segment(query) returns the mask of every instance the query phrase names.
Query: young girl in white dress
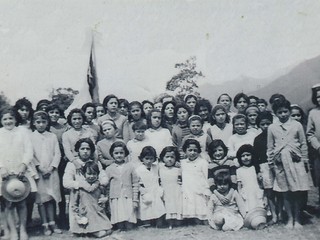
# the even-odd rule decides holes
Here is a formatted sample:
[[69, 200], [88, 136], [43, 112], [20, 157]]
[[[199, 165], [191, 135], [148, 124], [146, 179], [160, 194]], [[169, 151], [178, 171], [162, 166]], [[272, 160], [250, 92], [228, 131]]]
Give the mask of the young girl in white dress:
[[240, 194], [244, 200], [246, 209], [246, 213], [253, 209], [258, 207], [263, 208], [265, 207], [263, 190], [259, 186], [258, 179], [255, 168], [253, 164], [254, 150], [253, 146], [248, 144], [243, 144], [237, 152], [237, 157], [240, 167], [236, 171], [238, 186], [238, 190]]
[[129, 153], [125, 143], [120, 141], [116, 141], [111, 145], [110, 150], [110, 155], [114, 158], [114, 163], [107, 167], [105, 171], [100, 174], [100, 180], [101, 184], [105, 186], [109, 184], [110, 188], [109, 193], [109, 203], [111, 211], [111, 223], [117, 226], [118, 229], [131, 229], [137, 221], [136, 216], [136, 212], [139, 205], [138, 194], [138, 178], [135, 171], [134, 166], [131, 162], [126, 162], [125, 158]]
[[166, 213], [166, 211], [163, 200], [163, 189], [159, 186], [158, 162], [156, 161], [157, 157], [156, 152], [154, 148], [150, 146], [147, 146], [142, 149], [139, 158], [142, 164], [136, 168], [136, 172], [139, 178], [139, 190], [140, 194], [139, 203], [138, 219], [140, 219], [146, 226], [151, 224], [157, 227], [161, 227], [163, 223], [163, 218]]
[[176, 167], [176, 163], [181, 161], [179, 160], [180, 156], [177, 148], [172, 146], [167, 146], [162, 150], [160, 154], [159, 173], [160, 177], [161, 185], [164, 191], [164, 199], [166, 211], [166, 219], [169, 225], [169, 229], [180, 224], [177, 220], [182, 220], [182, 186], [181, 188], [182, 181], [181, 172], [181, 168]]
[[183, 208], [183, 217], [190, 219], [199, 224], [203, 223], [203, 220], [207, 220], [207, 202], [211, 193], [209, 189], [208, 178], [208, 161], [200, 157], [201, 149], [200, 145], [198, 141], [194, 139], [187, 139], [184, 144], [182, 148], [187, 158], [182, 160], [181, 161], [182, 180], [183, 200], [182, 204]]
[[34, 155], [33, 162], [36, 167], [39, 177], [37, 184], [38, 191], [36, 194], [36, 202], [38, 205], [39, 212], [44, 230], [44, 234], [48, 236], [52, 234], [52, 232], [59, 233], [63, 232], [56, 226], [55, 219], [55, 205], [61, 201], [60, 188], [58, 170], [57, 171], [61, 158], [58, 139], [55, 134], [47, 131], [49, 117], [47, 113], [43, 111], [38, 111], [34, 113], [32, 120], [32, 124], [36, 130], [31, 135], [31, 139], [33, 143], [33, 147]]

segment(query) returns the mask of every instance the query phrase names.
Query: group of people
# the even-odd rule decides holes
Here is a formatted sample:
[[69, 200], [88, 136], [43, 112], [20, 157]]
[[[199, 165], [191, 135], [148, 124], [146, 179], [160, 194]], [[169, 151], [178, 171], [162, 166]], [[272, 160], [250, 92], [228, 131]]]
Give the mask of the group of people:
[[[66, 118], [58, 105], [48, 100], [40, 100], [34, 112], [31, 102], [25, 98], [19, 99], [14, 106], [1, 108], [0, 148], [1, 220], [3, 239], [28, 239], [26, 224], [31, 222], [34, 202], [38, 205], [44, 235], [63, 233], [60, 227], [69, 224], [71, 232], [77, 235], [89, 234], [96, 237], [106, 236], [115, 229], [128, 230], [136, 226], [173, 227], [191, 224], [207, 224], [218, 230], [238, 230], [244, 226], [249, 228], [260, 229], [272, 224], [284, 222], [286, 228], [302, 228], [301, 215], [307, 204], [308, 192], [312, 183], [310, 163], [311, 157], [314, 183], [319, 186], [320, 172], [320, 83], [312, 87], [312, 100], [316, 107], [309, 112], [308, 119], [300, 107], [291, 103], [281, 94], [273, 94], [269, 99], [270, 109], [266, 100], [240, 93], [232, 99], [228, 94], [220, 94], [214, 107], [208, 100], [192, 94], [186, 95], [183, 100], [177, 101], [173, 96], [165, 95], [153, 102], [147, 100], [129, 102], [112, 94], [105, 97], [102, 104], [86, 103], [80, 108], [72, 109]], [[21, 199], [8, 198], [9, 183], [14, 178], [30, 187], [28, 194]], [[231, 110], [232, 101], [236, 110]], [[63, 225], [57, 226], [56, 219]]]

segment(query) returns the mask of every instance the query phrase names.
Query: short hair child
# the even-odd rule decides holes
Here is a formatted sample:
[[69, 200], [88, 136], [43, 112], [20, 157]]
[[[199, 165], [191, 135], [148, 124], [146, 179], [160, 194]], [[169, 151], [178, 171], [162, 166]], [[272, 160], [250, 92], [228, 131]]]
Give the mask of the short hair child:
[[180, 156], [179, 152], [177, 148], [173, 146], [168, 146], [164, 148], [163, 149], [160, 154], [159, 157], [160, 161], [163, 162], [163, 159], [166, 153], [169, 152], [173, 152], [175, 157], [175, 161], [178, 162], [180, 162]]
[[198, 153], [201, 153], [201, 148], [200, 144], [197, 140], [193, 139], [187, 139], [184, 143], [182, 147], [182, 149], [185, 153], [188, 147], [189, 149], [190, 145], [195, 145], [198, 151]]

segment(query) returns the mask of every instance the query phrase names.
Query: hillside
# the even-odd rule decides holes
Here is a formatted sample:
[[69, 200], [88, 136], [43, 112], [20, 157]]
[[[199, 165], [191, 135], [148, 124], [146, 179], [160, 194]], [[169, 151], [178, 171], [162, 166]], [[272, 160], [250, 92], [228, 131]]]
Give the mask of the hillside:
[[257, 90], [251, 92], [248, 94], [252, 94], [268, 100], [273, 93], [280, 93], [284, 95], [291, 103], [295, 103], [299, 104], [302, 108], [306, 110], [310, 109], [313, 105], [311, 101], [311, 87], [315, 84], [320, 82], [320, 56], [307, 60], [299, 64], [286, 74], [277, 78], [266, 86]]

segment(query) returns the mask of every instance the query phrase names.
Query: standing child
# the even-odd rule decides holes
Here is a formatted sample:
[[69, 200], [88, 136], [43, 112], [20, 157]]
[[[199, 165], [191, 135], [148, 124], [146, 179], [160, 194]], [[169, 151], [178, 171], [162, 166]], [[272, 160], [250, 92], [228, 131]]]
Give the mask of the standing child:
[[38, 205], [39, 212], [44, 230], [44, 234], [48, 236], [52, 234], [52, 232], [59, 233], [63, 232], [56, 226], [55, 219], [55, 205], [61, 201], [59, 178], [58, 172], [57, 170], [60, 162], [61, 156], [59, 145], [56, 135], [47, 131], [48, 121], [49, 123], [49, 117], [47, 113], [43, 111], [36, 111], [33, 116], [32, 123], [36, 130], [31, 135], [31, 139], [33, 143], [34, 157], [33, 161], [38, 173], [39, 177], [37, 184], [38, 191], [36, 195], [36, 202]]
[[230, 117], [226, 109], [223, 105], [218, 104], [212, 109], [211, 114], [211, 125], [207, 131], [212, 140], [219, 139], [220, 139], [226, 144], [228, 143], [229, 139], [232, 135], [233, 127], [231, 123], [230, 122]]
[[312, 87], [312, 101], [313, 103], [316, 107], [310, 111], [308, 119], [307, 129], [307, 133], [308, 141], [310, 144], [312, 148], [313, 152], [313, 158], [314, 156], [313, 163], [315, 184], [318, 188], [319, 199], [318, 200], [320, 205], [320, 84], [317, 84]]
[[175, 106], [174, 113], [176, 121], [175, 122], [172, 129], [172, 139], [173, 145], [177, 147], [181, 153], [182, 147], [182, 141], [184, 137], [190, 134], [190, 130], [188, 126], [188, 119], [190, 115], [191, 117], [191, 111], [189, 107], [185, 104], [179, 104]]
[[261, 131], [258, 127], [256, 121], [257, 115], [258, 117], [259, 110], [257, 106], [249, 106], [245, 111], [246, 115], [248, 119], [248, 132], [252, 131], [253, 132], [257, 135], [261, 133]]
[[[265, 194], [267, 198], [269, 209], [272, 215], [272, 218], [268, 225], [271, 225], [278, 222], [276, 208], [275, 197], [275, 193], [273, 190], [274, 180], [274, 176], [271, 169], [267, 159], [267, 133], [269, 125], [273, 123], [273, 117], [271, 113], [267, 111], [259, 113], [256, 121], [258, 125], [263, 132], [257, 136], [254, 141], [254, 150], [256, 154], [256, 158], [254, 159], [253, 163], [255, 167], [258, 178], [264, 190]], [[278, 211], [281, 212], [279, 208]]]
[[309, 190], [309, 181], [306, 167], [308, 164], [308, 153], [305, 135], [302, 125], [298, 122], [290, 118], [290, 102], [285, 99], [279, 99], [274, 101], [272, 108], [279, 120], [279, 122], [275, 122], [269, 126], [268, 131], [268, 151], [267, 149], [268, 162], [273, 163], [274, 167], [275, 177], [274, 190], [283, 193], [285, 209], [288, 216], [288, 220], [286, 227], [290, 229], [295, 228], [303, 228], [300, 222], [301, 200], [302, 191], [306, 191]]
[[254, 151], [253, 146], [248, 144], [243, 144], [237, 152], [237, 157], [240, 167], [236, 171], [238, 186], [238, 190], [243, 199], [244, 199], [246, 212], [250, 212], [253, 209], [258, 207], [263, 208], [264, 206], [263, 193], [262, 189], [260, 189], [256, 172], [254, 166], [253, 167]]
[[139, 121], [144, 121], [142, 122], [146, 123], [145, 115], [143, 111], [142, 105], [141, 103], [137, 101], [134, 101], [130, 103], [128, 109], [128, 119], [124, 125], [123, 134], [123, 140], [127, 143], [128, 141], [133, 139], [134, 137], [133, 129], [132, 128], [133, 124]]
[[138, 196], [138, 178], [136, 174], [134, 169], [134, 165], [125, 161], [125, 159], [129, 152], [125, 144], [120, 141], [116, 141], [111, 145], [110, 150], [110, 155], [113, 157], [114, 161], [103, 173], [100, 178], [102, 185], [110, 185], [109, 197], [109, 201], [111, 212], [111, 223], [116, 224], [119, 229], [132, 229], [134, 224], [137, 222], [136, 215], [135, 211], [136, 211], [139, 205]]
[[163, 201], [163, 190], [159, 184], [158, 165], [156, 152], [154, 148], [150, 146], [147, 146], [142, 149], [139, 159], [143, 163], [135, 169], [138, 176], [140, 186], [139, 190], [140, 194], [138, 218], [145, 224], [149, 224], [156, 225], [156, 227], [161, 227], [163, 223], [163, 217], [166, 211]]
[[182, 220], [182, 190], [181, 186], [182, 182], [181, 173], [181, 168], [177, 168], [176, 165], [177, 162], [180, 162], [180, 156], [177, 148], [172, 146], [167, 146], [161, 151], [160, 156], [160, 161], [163, 162], [159, 164], [159, 173], [161, 184], [163, 188], [164, 192], [164, 199], [166, 211], [166, 219], [169, 225], [169, 229], [172, 229], [173, 226], [179, 225], [178, 220]]
[[94, 123], [94, 121], [96, 118], [96, 113], [95, 104], [90, 102], [86, 103], [81, 107], [81, 109], [85, 115], [85, 120], [83, 125], [88, 127], [90, 128], [97, 133], [97, 137], [99, 135], [100, 131], [100, 129], [98, 125]]
[[113, 143], [117, 140], [116, 135], [117, 131], [117, 127], [114, 122], [113, 120], [105, 120], [101, 125], [101, 133], [103, 137], [103, 139], [98, 142], [97, 145], [97, 150], [98, 158], [103, 168], [104, 169], [109, 166], [114, 162], [112, 155], [110, 155], [110, 148]]
[[249, 99], [247, 95], [241, 92], [242, 93], [238, 93], [234, 98], [234, 106], [237, 110], [237, 113], [240, 114], [245, 114], [245, 111], [249, 104]]
[[163, 117], [164, 123], [163, 121], [163, 126], [166, 128], [172, 133], [172, 130], [174, 122], [174, 111], [175, 105], [176, 105], [174, 101], [168, 101], [163, 103], [161, 111]]
[[232, 185], [230, 175], [222, 173], [219, 173], [215, 178], [217, 189], [211, 196], [208, 204], [209, 208], [209, 213], [208, 218], [209, 224], [213, 229], [227, 231], [237, 231], [242, 227], [244, 223], [243, 218], [246, 215], [245, 206], [242, 198], [237, 191], [230, 186]]
[[155, 109], [152, 109], [147, 117], [147, 119], [148, 129], [146, 130], [145, 135], [148, 140], [149, 144], [155, 148], [156, 152], [161, 152], [163, 148], [167, 146], [172, 145], [172, 140], [170, 132], [168, 129], [162, 127], [162, 116], [160, 111]]
[[207, 220], [207, 203], [208, 199], [211, 194], [209, 189], [208, 178], [208, 161], [200, 157], [201, 149], [200, 145], [198, 141], [194, 139], [187, 139], [183, 146], [183, 150], [187, 158], [181, 161], [182, 180], [183, 200], [182, 207], [183, 205], [183, 217], [192, 220], [196, 223], [203, 223], [203, 220]]
[[30, 129], [31, 119], [33, 112], [32, 104], [29, 100], [24, 97], [24, 98], [17, 100], [13, 108], [17, 111], [20, 116], [19, 121], [19, 126], [23, 126], [27, 128], [28, 129]]
[[235, 159], [236, 166], [238, 166], [238, 163], [236, 159], [236, 154], [241, 145], [248, 144], [253, 145], [254, 140], [256, 136], [256, 133], [250, 132], [247, 131], [248, 121], [247, 117], [242, 114], [238, 114], [233, 117], [233, 125], [234, 131], [235, 133], [229, 138], [228, 145], [227, 144], [229, 151], [227, 156], [231, 159]]
[[95, 147], [91, 139], [87, 138], [82, 138], [75, 143], [75, 150], [78, 154], [79, 162], [81, 162], [81, 169], [78, 169], [74, 162], [68, 162], [63, 179], [63, 183], [64, 187], [70, 190], [69, 220], [70, 222], [70, 232], [77, 234], [91, 234], [96, 237], [102, 237], [111, 233], [112, 226], [108, 218], [104, 213], [103, 208], [98, 204], [106, 201], [105, 197], [101, 198], [101, 190], [98, 178], [101, 168], [93, 159], [93, 154], [95, 150]]
[[184, 99], [185, 104], [188, 106], [191, 112], [190, 115], [194, 114], [196, 103], [197, 105], [197, 96], [196, 96], [193, 94], [189, 94], [185, 96]]
[[195, 108], [195, 115], [199, 115], [201, 118], [203, 122], [203, 130], [206, 134], [209, 127], [210, 127], [210, 123], [212, 106], [208, 99], [201, 99], [199, 100], [198, 100], [196, 105]]
[[211, 141], [211, 139], [206, 132], [203, 131], [203, 121], [201, 117], [197, 115], [192, 115], [188, 120], [188, 124], [190, 132], [190, 134], [189, 134], [183, 138], [182, 142], [182, 146], [187, 139], [195, 139], [200, 143], [201, 149], [201, 157], [209, 161], [209, 156], [207, 152], [207, 147]]
[[[0, 163], [0, 172], [1, 176], [0, 181], [2, 187], [3, 181], [9, 177], [9, 175], [26, 176], [30, 182], [31, 188], [31, 192], [35, 193], [37, 188], [34, 178], [35, 174], [30, 167], [33, 156], [33, 149], [28, 131], [25, 128], [17, 127], [17, 119], [19, 119], [19, 115], [15, 109], [8, 108], [1, 111], [0, 116], [1, 123], [0, 127], [0, 150], [1, 154]], [[10, 232], [10, 239], [18, 239], [18, 233], [16, 227], [15, 214], [17, 209], [19, 224], [20, 240], [28, 240], [28, 235], [26, 230], [27, 218], [27, 212], [26, 199], [17, 202], [13, 202], [8, 200], [4, 200], [6, 218]], [[8, 233], [7, 229], [4, 233]], [[2, 190], [0, 195], [3, 195]]]
[[154, 105], [151, 101], [147, 100], [143, 100], [145, 101], [142, 101], [142, 106], [144, 115], [147, 117], [150, 112], [154, 107]]
[[226, 112], [228, 115], [231, 120], [235, 114], [236, 116], [236, 113], [232, 111], [231, 110], [232, 98], [226, 93], [224, 93], [220, 95], [217, 100], [217, 104], [221, 105], [225, 108]]

